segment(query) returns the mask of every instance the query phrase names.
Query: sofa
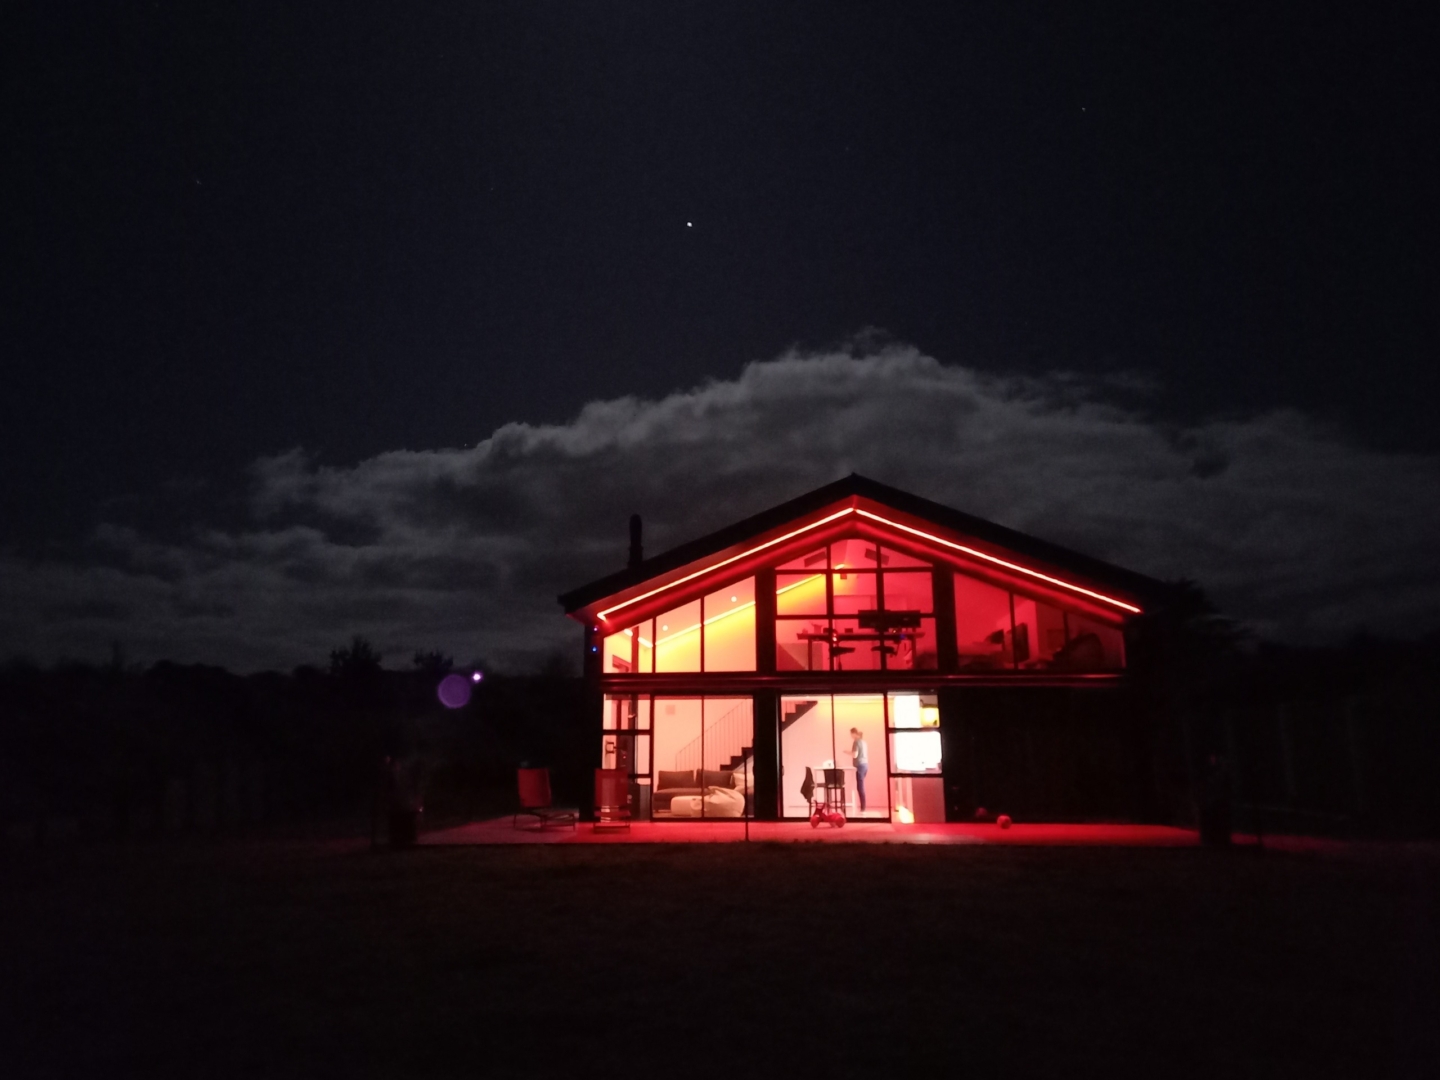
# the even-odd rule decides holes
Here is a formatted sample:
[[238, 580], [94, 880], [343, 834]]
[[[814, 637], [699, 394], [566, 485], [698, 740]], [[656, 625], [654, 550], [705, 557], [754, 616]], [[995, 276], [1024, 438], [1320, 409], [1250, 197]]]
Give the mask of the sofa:
[[[699, 817], [702, 802], [705, 816], [738, 817], [743, 815], [748, 799], [743, 776], [734, 772], [719, 770], [657, 770], [651, 797], [651, 809], [654, 814], [690, 817]], [[674, 805], [676, 799], [685, 800], [679, 807]]]

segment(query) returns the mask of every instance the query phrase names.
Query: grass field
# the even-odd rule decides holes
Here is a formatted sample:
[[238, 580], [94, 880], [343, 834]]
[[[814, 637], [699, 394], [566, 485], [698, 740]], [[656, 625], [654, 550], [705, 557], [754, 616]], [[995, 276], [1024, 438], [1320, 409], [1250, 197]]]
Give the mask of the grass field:
[[1198, 850], [779, 845], [459, 848], [373, 854], [354, 841], [271, 841], [94, 847], [1, 853], [0, 1076], [679, 1077], [1340, 1076], [1437, 1075], [1439, 858], [1433, 848], [1377, 848], [1325, 854]]

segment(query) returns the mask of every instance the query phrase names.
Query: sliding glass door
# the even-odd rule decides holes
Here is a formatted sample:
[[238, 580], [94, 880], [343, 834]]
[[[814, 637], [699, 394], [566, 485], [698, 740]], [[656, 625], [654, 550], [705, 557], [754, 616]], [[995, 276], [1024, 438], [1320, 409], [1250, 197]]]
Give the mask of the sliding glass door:
[[[788, 695], [781, 698], [781, 816], [788, 818], [809, 818], [813, 802], [825, 800], [826, 770], [837, 770], [843, 787], [842, 810], [849, 820], [887, 820], [891, 813], [885, 696], [880, 694], [823, 695]], [[811, 783], [807, 799], [807, 774]]]
[[752, 812], [753, 774], [753, 702], [751, 697], [618, 695], [606, 698], [603, 764], [630, 769], [632, 784], [632, 801], [636, 815], [656, 820], [687, 819], [739, 820]]

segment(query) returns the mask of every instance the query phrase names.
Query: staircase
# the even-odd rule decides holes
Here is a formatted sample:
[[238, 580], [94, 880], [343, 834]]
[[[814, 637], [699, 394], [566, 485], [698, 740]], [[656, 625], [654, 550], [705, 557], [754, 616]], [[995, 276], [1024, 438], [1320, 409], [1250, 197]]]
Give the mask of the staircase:
[[[800, 702], [783, 715], [779, 728], [780, 735], [795, 722], [815, 708], [819, 702], [813, 700]], [[728, 765], [721, 767], [727, 771], [733, 771], [741, 766], [745, 760], [753, 754], [753, 746], [743, 746], [738, 754], [732, 756]]]
[[730, 771], [751, 752], [751, 747], [743, 745], [753, 729], [753, 716], [751, 703], [747, 700], [738, 704], [718, 718], [698, 736], [678, 750], [674, 759], [674, 769], [681, 770], [702, 768], [704, 749], [708, 746], [718, 760], [725, 750], [731, 747], [737, 747], [739, 752], [730, 756], [730, 766], [721, 765], [721, 769]]
[[[744, 740], [753, 732], [753, 720], [750, 702], [743, 702], [721, 716], [697, 738], [689, 742], [676, 753], [674, 767], [678, 770], [702, 768], [703, 749], [706, 745], [727, 747], [738, 744], [738, 751], [730, 756], [727, 762], [720, 765], [722, 771], [735, 772], [753, 753], [753, 745], [745, 745]], [[817, 706], [818, 701], [810, 700], [797, 703], [783, 715], [779, 729], [781, 733]]]

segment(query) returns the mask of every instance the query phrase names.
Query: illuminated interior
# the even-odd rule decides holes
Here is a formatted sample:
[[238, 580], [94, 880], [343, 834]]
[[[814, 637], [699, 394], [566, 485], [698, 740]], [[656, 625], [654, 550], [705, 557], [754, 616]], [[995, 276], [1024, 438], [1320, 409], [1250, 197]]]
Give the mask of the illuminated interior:
[[653, 820], [688, 819], [740, 819], [753, 812], [753, 705], [751, 696], [659, 696], [639, 695], [606, 695], [601, 759], [603, 768], [624, 768], [630, 773], [633, 815]]
[[[885, 695], [866, 695], [787, 695], [781, 698], [780, 739], [782, 815], [789, 818], [808, 819], [815, 803], [826, 801], [825, 770], [838, 770], [840, 783], [835, 801], [848, 819], [889, 819], [889, 767], [885, 736]], [[858, 728], [868, 750], [868, 774], [865, 778], [865, 804], [862, 809], [851, 728]], [[808, 800], [805, 791], [807, 769], [813, 789]]]
[[1124, 669], [1123, 632], [1094, 619], [957, 573], [954, 579], [957, 641], [961, 672], [1018, 671], [1096, 672]]
[[776, 671], [859, 671], [934, 670], [937, 666], [936, 631], [933, 604], [933, 569], [930, 564], [862, 538], [850, 538], [819, 548], [777, 568]]
[[[922, 825], [945, 820], [944, 747], [936, 682], [1003, 675], [1006, 681], [1032, 675], [1119, 673], [1126, 666], [1121, 611], [1139, 611], [1131, 604], [851, 507], [600, 612], [602, 676], [697, 675], [695, 680], [667, 679], [667, 693], [611, 693], [606, 696], [600, 763], [628, 771], [635, 816], [650, 820], [736, 820], [755, 813], [755, 707], [763, 699], [748, 680], [711, 681], [710, 673], [752, 673], [761, 680], [778, 679], [778, 775], [766, 776], [783, 818], [808, 819], [818, 804], [834, 805], [850, 820]], [[774, 675], [758, 669], [756, 576], [725, 584], [719, 569], [789, 540], [774, 566]], [[941, 564], [867, 536], [845, 535], [794, 554], [806, 533], [849, 514], [870, 518], [950, 549]], [[941, 646], [950, 636], [936, 618], [953, 600], [955, 654], [940, 668]], [[620, 627], [626, 608], [646, 617]], [[744, 688], [742, 693], [707, 693], [729, 684]], [[937, 583], [954, 592], [937, 605]], [[806, 680], [784, 688], [787, 675]]]
[[746, 578], [636, 625], [605, 636], [603, 643], [602, 672], [610, 674], [722, 671], [755, 671], [755, 611], [754, 578]]
[[[850, 538], [820, 547], [780, 565], [776, 573], [776, 671], [936, 671], [938, 654], [931, 564], [863, 538]], [[954, 584], [958, 662], [961, 673], [1016, 672], [1098, 672], [1122, 670], [1125, 665], [1123, 634], [1118, 628], [1079, 611], [955, 571]], [[711, 592], [604, 638], [602, 668], [606, 674], [756, 671], [755, 582], [753, 576]]]

